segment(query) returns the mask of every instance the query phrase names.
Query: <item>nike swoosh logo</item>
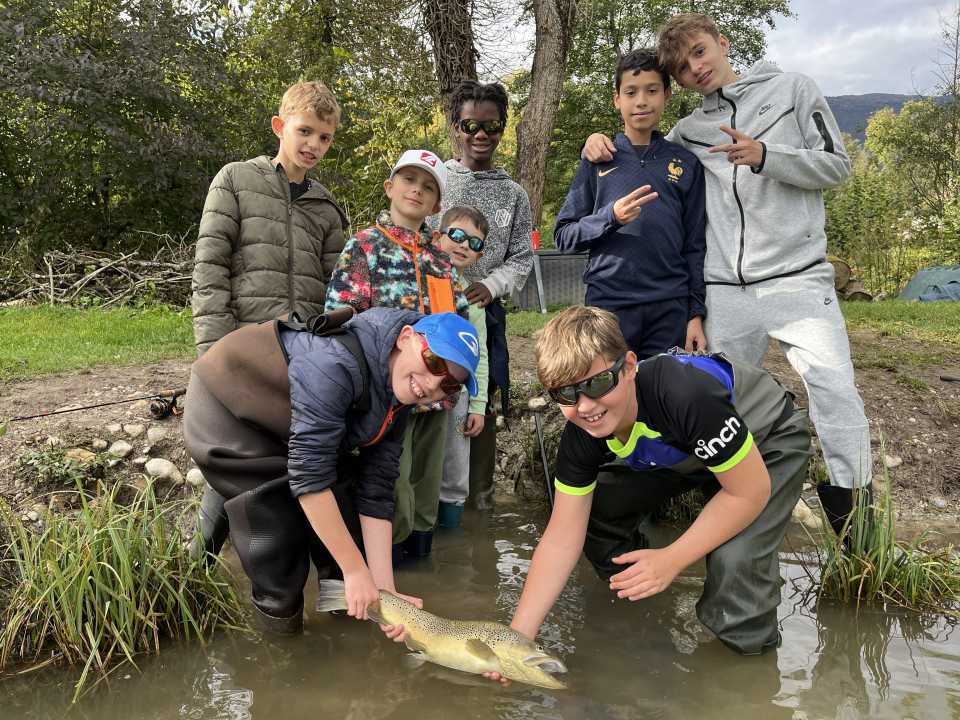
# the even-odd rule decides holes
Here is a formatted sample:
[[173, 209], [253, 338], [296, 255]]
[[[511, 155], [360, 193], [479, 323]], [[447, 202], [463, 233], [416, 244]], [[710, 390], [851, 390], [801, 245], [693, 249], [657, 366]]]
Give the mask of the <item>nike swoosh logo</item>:
[[617, 169], [618, 169], [619, 166], [615, 166], [615, 167], [608, 169], [604, 171], [598, 171], [598, 177], [603, 177]]

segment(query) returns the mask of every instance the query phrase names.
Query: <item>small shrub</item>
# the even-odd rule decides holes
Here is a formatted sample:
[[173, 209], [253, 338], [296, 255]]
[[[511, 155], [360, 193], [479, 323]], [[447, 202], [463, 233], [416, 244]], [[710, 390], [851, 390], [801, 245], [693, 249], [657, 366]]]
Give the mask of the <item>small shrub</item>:
[[95, 498], [81, 489], [81, 506], [76, 518], [50, 514], [41, 532], [25, 526], [9, 507], [0, 505], [0, 525], [5, 526], [10, 538], [0, 557], [4, 558], [7, 603], [0, 616], [0, 672], [20, 663], [36, 667], [58, 661], [83, 667], [73, 698], [78, 697], [93, 675], [103, 679], [117, 664], [133, 663], [137, 653], [159, 653], [161, 637], [204, 639], [218, 627], [244, 627], [240, 600], [218, 563], [208, 567], [204, 561], [191, 558], [186, 548], [189, 539], [176, 522], [185, 509], [185, 503], [158, 504], [150, 484], [136, 492], [129, 505], [118, 502], [119, 485]]
[[65, 450], [59, 447], [49, 447], [39, 450], [30, 452], [18, 459], [17, 464], [18, 472], [36, 486], [44, 486], [59, 489], [71, 489], [88, 484], [91, 480], [103, 477], [107, 464], [106, 455], [97, 455], [91, 462], [82, 463], [67, 457]]

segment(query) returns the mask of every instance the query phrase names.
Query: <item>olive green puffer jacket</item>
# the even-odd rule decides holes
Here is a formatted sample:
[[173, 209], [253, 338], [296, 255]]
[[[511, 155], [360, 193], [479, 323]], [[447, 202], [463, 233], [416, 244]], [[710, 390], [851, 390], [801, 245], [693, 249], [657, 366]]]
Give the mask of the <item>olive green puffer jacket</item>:
[[294, 201], [290, 202], [289, 181], [282, 169], [275, 167], [266, 155], [248, 161], [228, 164], [214, 177], [207, 195], [200, 224], [192, 282], [192, 306], [195, 341], [199, 355], [221, 337], [240, 326], [273, 318], [294, 311], [306, 316], [323, 312], [327, 283], [348, 235], [348, 219], [329, 191], [314, 180], [309, 189]]

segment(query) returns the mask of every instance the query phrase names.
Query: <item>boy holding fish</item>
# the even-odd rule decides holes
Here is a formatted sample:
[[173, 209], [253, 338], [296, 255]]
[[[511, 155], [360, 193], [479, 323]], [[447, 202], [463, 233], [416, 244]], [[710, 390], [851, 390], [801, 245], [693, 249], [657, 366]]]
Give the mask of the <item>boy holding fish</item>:
[[[539, 334], [535, 348], [539, 378], [568, 421], [562, 434], [556, 461], [556, 497], [550, 520], [536, 549], [511, 627], [532, 640], [561, 592], [582, 550], [618, 598], [638, 601], [668, 589], [675, 577], [698, 560], [706, 557], [706, 580], [697, 608], [698, 618], [729, 647], [743, 654], [757, 654], [780, 643], [776, 610], [780, 600], [778, 549], [801, 490], [811, 452], [806, 412], [794, 407], [790, 395], [766, 371], [719, 355], [667, 353], [639, 362], [626, 343], [612, 312], [576, 305], [556, 315]], [[698, 487], [710, 499], [689, 529], [667, 547], [650, 550], [643, 524], [663, 502]]]

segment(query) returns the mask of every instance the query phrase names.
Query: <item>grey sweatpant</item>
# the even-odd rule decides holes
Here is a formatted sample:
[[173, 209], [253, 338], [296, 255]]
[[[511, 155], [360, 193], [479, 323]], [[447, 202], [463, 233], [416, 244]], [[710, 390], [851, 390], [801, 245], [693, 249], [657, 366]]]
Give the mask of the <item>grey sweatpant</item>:
[[446, 448], [443, 466], [443, 478], [441, 484], [439, 498], [441, 502], [457, 504], [463, 504], [467, 498], [469, 493], [471, 439], [463, 435], [462, 430], [467, 417], [470, 395], [463, 390], [453, 410], [447, 413], [448, 421], [446, 435]]
[[870, 485], [872, 474], [869, 429], [862, 401], [856, 388], [846, 327], [833, 286], [833, 267], [826, 262], [799, 275], [762, 282], [743, 288], [736, 286], [706, 285], [707, 318], [705, 328], [709, 350], [758, 365], [762, 364], [770, 339], [777, 340], [790, 363], [803, 380], [809, 399], [809, 413], [820, 441], [831, 484], [847, 488]]

